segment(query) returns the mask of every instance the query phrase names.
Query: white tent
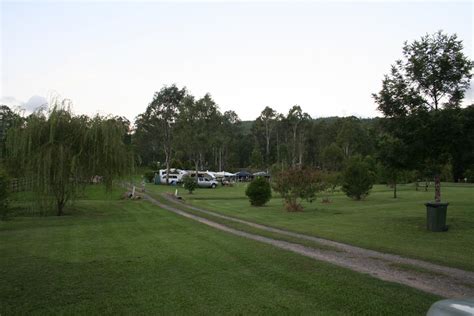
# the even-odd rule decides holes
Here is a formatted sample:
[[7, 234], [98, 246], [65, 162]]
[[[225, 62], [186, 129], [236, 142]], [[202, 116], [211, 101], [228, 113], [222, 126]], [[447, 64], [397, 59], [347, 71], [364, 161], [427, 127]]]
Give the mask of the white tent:
[[220, 178], [227, 177], [235, 177], [236, 174], [223, 171], [221, 172], [216, 172], [214, 173], [216, 177]]

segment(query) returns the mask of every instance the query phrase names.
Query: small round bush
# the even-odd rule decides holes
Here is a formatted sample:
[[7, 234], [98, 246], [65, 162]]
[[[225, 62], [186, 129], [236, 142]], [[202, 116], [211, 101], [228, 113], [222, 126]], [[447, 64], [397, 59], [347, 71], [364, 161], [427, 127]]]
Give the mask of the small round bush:
[[183, 177], [183, 185], [186, 190], [188, 190], [188, 193], [191, 194], [197, 188], [197, 184], [196, 179], [189, 176], [185, 176], [187, 177]]
[[368, 163], [362, 157], [358, 156], [353, 156], [349, 161], [343, 173], [342, 190], [349, 197], [355, 200], [360, 200], [366, 197], [369, 193], [372, 188], [374, 181], [374, 176], [369, 167]]
[[271, 188], [270, 184], [266, 179], [262, 177], [258, 177], [251, 182], [248, 186], [245, 192], [246, 196], [249, 198], [251, 205], [256, 206], [262, 206], [268, 202], [271, 198]]

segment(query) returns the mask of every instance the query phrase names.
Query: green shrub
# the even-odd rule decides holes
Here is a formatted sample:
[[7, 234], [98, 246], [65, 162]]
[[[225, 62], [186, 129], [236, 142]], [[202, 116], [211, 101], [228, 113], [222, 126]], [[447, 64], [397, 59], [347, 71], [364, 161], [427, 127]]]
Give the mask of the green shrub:
[[268, 202], [271, 198], [272, 194], [271, 193], [271, 187], [269, 182], [263, 177], [258, 177], [250, 183], [246, 189], [245, 194], [249, 198], [251, 205], [256, 206], [262, 206]]
[[285, 202], [285, 206], [286, 210], [292, 212], [303, 211], [303, 208], [300, 202], [304, 200], [311, 202], [316, 198], [316, 193], [323, 191], [326, 185], [323, 181], [321, 173], [317, 170], [309, 168], [302, 169], [295, 167], [291, 167], [276, 174], [273, 179], [273, 187], [276, 192], [280, 193]]
[[188, 190], [188, 193], [191, 194], [197, 187], [197, 183], [196, 179], [189, 176], [185, 176], [184, 178], [183, 176], [183, 185], [186, 190]]
[[474, 166], [472, 166], [464, 172], [464, 177], [467, 178], [467, 182], [472, 183], [474, 183]]
[[360, 156], [355, 156], [350, 158], [343, 173], [342, 178], [342, 191], [349, 197], [356, 200], [360, 200], [367, 196], [373, 185], [374, 181], [374, 176], [368, 163]]
[[0, 166], [0, 219], [4, 220], [7, 218], [9, 202], [8, 200], [9, 194], [9, 179], [7, 175]]

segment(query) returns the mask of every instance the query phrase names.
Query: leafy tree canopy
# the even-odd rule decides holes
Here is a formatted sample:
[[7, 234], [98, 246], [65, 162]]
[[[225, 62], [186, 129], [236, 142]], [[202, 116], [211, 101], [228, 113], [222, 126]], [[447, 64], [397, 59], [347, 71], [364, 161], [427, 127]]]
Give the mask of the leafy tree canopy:
[[458, 39], [456, 34], [448, 35], [440, 31], [434, 34], [424, 36], [410, 43], [405, 42], [403, 49], [403, 59], [397, 60], [391, 68], [391, 72], [383, 79], [381, 92], [372, 96], [378, 104], [378, 108], [386, 117], [395, 117], [404, 116], [422, 110], [437, 110], [441, 107], [447, 108], [454, 107], [459, 107], [472, 76], [471, 71], [474, 64], [463, 52], [463, 46], [462, 41]]

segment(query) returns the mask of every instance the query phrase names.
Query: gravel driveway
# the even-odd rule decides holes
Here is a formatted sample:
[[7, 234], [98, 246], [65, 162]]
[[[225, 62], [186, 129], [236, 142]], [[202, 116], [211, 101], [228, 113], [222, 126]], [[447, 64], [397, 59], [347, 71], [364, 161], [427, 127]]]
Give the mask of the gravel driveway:
[[[170, 204], [162, 203], [149, 195], [144, 193], [144, 197], [159, 207], [228, 233], [264, 243], [318, 260], [323, 261], [359, 272], [368, 274], [376, 278], [386, 281], [394, 282], [409, 286], [423, 291], [450, 298], [459, 297], [474, 297], [474, 272], [466, 271], [459, 269], [447, 267], [416, 259], [407, 258], [396, 255], [379, 252], [329, 240], [288, 231], [271, 227], [223, 215], [186, 204], [168, 194], [161, 194]], [[251, 227], [283, 235], [311, 241], [318, 244], [330, 246], [329, 249], [314, 248], [291, 242], [265, 237], [257, 234], [245, 232], [199, 216], [186, 212], [186, 208], [205, 214], [247, 225]]]

